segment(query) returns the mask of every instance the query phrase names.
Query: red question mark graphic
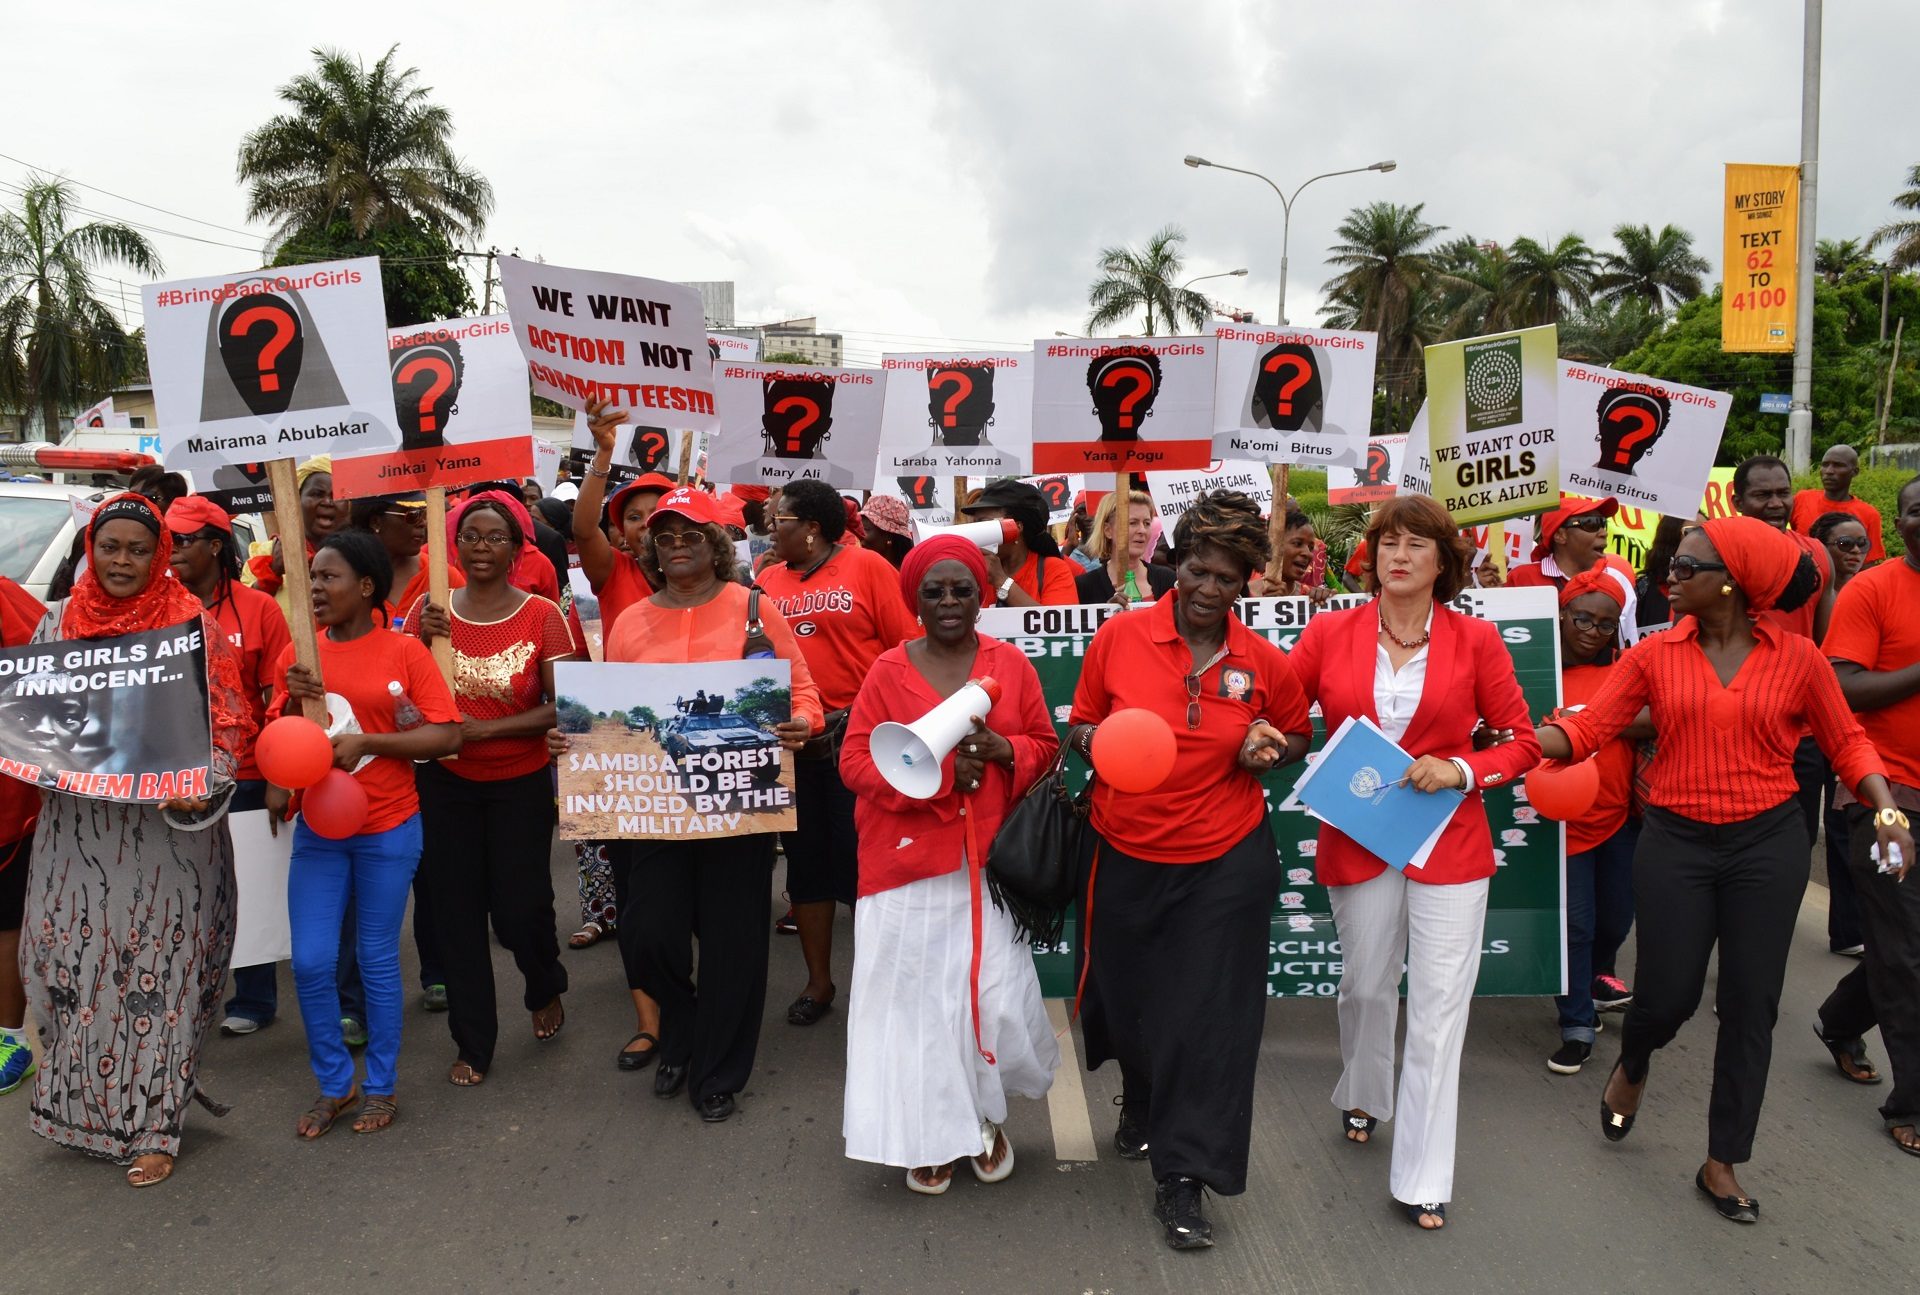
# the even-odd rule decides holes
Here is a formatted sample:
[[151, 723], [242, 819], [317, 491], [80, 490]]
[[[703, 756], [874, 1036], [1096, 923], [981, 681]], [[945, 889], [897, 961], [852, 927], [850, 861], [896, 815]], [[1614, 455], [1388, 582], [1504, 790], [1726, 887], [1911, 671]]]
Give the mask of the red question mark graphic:
[[1067, 479], [1063, 477], [1048, 477], [1037, 483], [1051, 511], [1066, 506], [1069, 496]]
[[921, 476], [913, 478], [913, 499], [916, 507], [926, 507], [931, 506], [933, 499], [932, 491], [933, 487], [932, 478], [925, 476]]
[[1640, 406], [1629, 404], [1621, 404], [1610, 410], [1606, 416], [1607, 421], [1616, 423], [1630, 419], [1637, 420], [1638, 425], [1622, 437], [1616, 449], [1613, 460], [1615, 465], [1624, 466], [1629, 463], [1631, 449], [1654, 435], [1657, 429], [1657, 421], [1651, 412]]
[[1118, 407], [1117, 426], [1122, 429], [1132, 428], [1135, 424], [1133, 410], [1152, 388], [1152, 380], [1145, 368], [1136, 364], [1113, 366], [1099, 378], [1100, 385], [1104, 387], [1117, 387], [1123, 382], [1131, 383], [1131, 390], [1121, 395]]
[[637, 434], [645, 452], [643, 461], [650, 466], [658, 464], [669, 450], [669, 440], [665, 432], [656, 428], [646, 428], [640, 430]]
[[1276, 395], [1276, 415], [1292, 415], [1292, 395], [1311, 377], [1311, 368], [1307, 361], [1296, 355], [1281, 353], [1270, 357], [1262, 367], [1267, 373], [1277, 373], [1281, 366], [1291, 366], [1294, 376], [1282, 381]]
[[938, 372], [929, 381], [930, 391], [937, 393], [951, 386], [953, 393], [944, 399], [942, 423], [945, 428], [957, 427], [957, 409], [972, 393], [974, 385], [971, 377], [963, 370], [951, 369]]
[[788, 396], [776, 402], [771, 408], [775, 415], [786, 413], [790, 409], [796, 409], [800, 411], [786, 431], [786, 449], [788, 453], [797, 454], [802, 450], [802, 433], [820, 419], [819, 405], [811, 398], [799, 396]]
[[452, 367], [446, 359], [435, 355], [420, 355], [404, 363], [395, 375], [396, 382], [403, 386], [410, 385], [416, 376], [424, 371], [429, 375], [428, 384], [419, 401], [419, 427], [422, 432], [436, 431], [437, 415], [434, 408], [438, 401], [451, 387], [453, 380]]
[[260, 372], [259, 382], [262, 392], [278, 391], [280, 386], [279, 376], [273, 371], [280, 354], [295, 336], [295, 323], [282, 307], [259, 304], [246, 310], [235, 317], [229, 327], [230, 336], [240, 337], [250, 333], [257, 324], [266, 323], [274, 329], [274, 337], [261, 347], [257, 361]]
[[1376, 444], [1369, 446], [1366, 470], [1367, 479], [1370, 484], [1384, 483], [1388, 476], [1390, 465], [1390, 455], [1385, 447]]

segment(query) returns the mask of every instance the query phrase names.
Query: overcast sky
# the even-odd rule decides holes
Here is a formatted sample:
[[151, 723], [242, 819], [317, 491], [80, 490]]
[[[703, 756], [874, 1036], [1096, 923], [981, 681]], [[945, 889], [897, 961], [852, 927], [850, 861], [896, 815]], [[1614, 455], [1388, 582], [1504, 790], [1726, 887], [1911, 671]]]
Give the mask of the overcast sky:
[[[1367, 201], [1425, 202], [1427, 219], [1485, 240], [1579, 232], [1602, 248], [1618, 222], [1683, 225], [1718, 269], [1723, 162], [1798, 160], [1802, 11], [1798, 0], [1515, 0], [1073, 2], [681, 4], [597, 3], [414, 5], [336, 0], [322, 7], [89, 0], [86, 4], [8, 6], [7, 128], [0, 135], [2, 201], [32, 164], [95, 187], [81, 196], [95, 210], [238, 247], [153, 233], [172, 278], [222, 273], [258, 264], [233, 166], [241, 135], [279, 110], [275, 88], [310, 66], [309, 47], [332, 44], [374, 60], [393, 42], [454, 117], [457, 149], [493, 183], [498, 206], [485, 241], [562, 264], [679, 279], [734, 279], [744, 322], [811, 314], [845, 334], [852, 363], [949, 339], [1015, 344], [1082, 327], [1097, 249], [1176, 222], [1188, 231], [1188, 275], [1247, 266], [1250, 276], [1203, 285], [1221, 300], [1275, 318], [1282, 204], [1258, 179], [1181, 165], [1186, 152], [1270, 175], [1288, 190], [1311, 174], [1394, 158], [1398, 171], [1325, 179], [1300, 197], [1291, 238], [1290, 317], [1311, 323], [1328, 273], [1320, 258], [1344, 212]], [[1860, 236], [1886, 220], [1906, 167], [1920, 160], [1920, 130], [1907, 102], [1920, 31], [1914, 0], [1846, 0], [1827, 6], [1819, 222], [1822, 236]], [[96, 189], [170, 209], [163, 216]]]

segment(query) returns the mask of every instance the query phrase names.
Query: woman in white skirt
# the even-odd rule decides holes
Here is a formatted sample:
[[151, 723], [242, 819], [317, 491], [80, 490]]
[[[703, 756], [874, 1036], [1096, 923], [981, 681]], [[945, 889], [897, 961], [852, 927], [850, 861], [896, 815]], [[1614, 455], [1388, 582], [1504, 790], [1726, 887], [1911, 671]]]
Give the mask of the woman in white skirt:
[[[975, 625], [988, 573], [977, 545], [941, 536], [909, 551], [901, 572], [902, 589], [926, 634], [877, 658], [853, 705], [841, 756], [841, 778], [855, 794], [860, 844], [853, 979], [848, 1012], [848, 1075], [843, 1130], [849, 1158], [906, 1168], [908, 1188], [927, 1195], [946, 1192], [956, 1162], [966, 1157], [980, 1182], [1000, 1182], [1013, 1170], [1014, 1151], [1004, 1131], [1008, 1094], [1044, 1098], [1061, 1058], [1030, 956], [1010, 920], [985, 894], [981, 870], [993, 835], [1017, 798], [1052, 760], [1058, 744], [1034, 669], [1019, 650], [977, 632]], [[973, 679], [992, 678], [995, 702], [946, 762], [941, 794], [927, 801], [895, 792], [876, 766], [868, 739], [879, 723], [915, 721]]]

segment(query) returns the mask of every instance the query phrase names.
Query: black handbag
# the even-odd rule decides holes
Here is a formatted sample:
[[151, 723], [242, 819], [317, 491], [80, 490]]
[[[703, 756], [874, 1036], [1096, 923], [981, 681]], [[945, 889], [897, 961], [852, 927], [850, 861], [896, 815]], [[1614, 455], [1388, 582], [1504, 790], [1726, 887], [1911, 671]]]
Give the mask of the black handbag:
[[1076, 891], [1078, 858], [1090, 808], [1092, 782], [1076, 796], [1068, 791], [1066, 775], [1067, 747], [1063, 744], [1052, 763], [1008, 814], [987, 851], [986, 876], [994, 905], [1008, 914], [1024, 937], [1035, 945], [1057, 944]]
[[797, 754], [797, 758], [813, 763], [824, 762], [837, 763], [850, 715], [851, 707], [843, 707], [824, 714], [822, 732], [809, 738]]

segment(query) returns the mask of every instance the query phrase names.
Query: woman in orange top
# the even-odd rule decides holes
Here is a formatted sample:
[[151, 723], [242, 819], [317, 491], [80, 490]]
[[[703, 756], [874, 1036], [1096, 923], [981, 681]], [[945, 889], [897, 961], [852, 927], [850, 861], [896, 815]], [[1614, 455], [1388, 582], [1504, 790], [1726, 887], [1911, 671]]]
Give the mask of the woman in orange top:
[[[702, 840], [622, 840], [609, 847], [620, 897], [618, 937], [630, 984], [660, 1004], [660, 1025], [654, 1093], [671, 1098], [685, 1088], [704, 1121], [729, 1119], [752, 1070], [766, 990], [773, 834], [764, 833]], [[748, 633], [749, 592], [735, 581], [734, 552], [707, 493], [683, 487], [666, 494], [648, 519], [647, 567], [656, 593], [630, 607], [606, 634], [606, 660], [669, 663], [739, 659]], [[792, 631], [770, 599], [759, 605], [760, 624], [775, 654], [791, 664], [791, 718], [774, 730], [785, 748], [796, 751], [823, 726], [819, 695]], [[701, 954], [698, 986], [694, 981], [692, 944], [697, 932]]]
[[868, 670], [876, 658], [916, 633], [895, 569], [880, 554], [846, 542], [846, 503], [837, 491], [821, 481], [801, 479], [784, 486], [772, 505], [773, 557], [758, 581], [801, 642], [825, 712], [826, 750], [803, 752], [795, 765], [796, 829], [785, 838], [788, 891], [808, 978], [800, 995], [786, 1010], [790, 1025], [813, 1026], [834, 1002], [837, 991], [831, 973], [832, 932], [836, 902], [852, 906], [856, 898], [858, 848], [854, 799], [837, 772], [838, 739]]
[[1080, 568], [1062, 555], [1047, 526], [1048, 510], [1043, 496], [1035, 486], [1009, 477], [992, 482], [958, 510], [970, 522], [1011, 518], [1019, 524], [1020, 536], [987, 553], [991, 596], [985, 601], [1009, 606], [1074, 605], [1080, 601], [1075, 582]]
[[1707, 1157], [1695, 1184], [1730, 1221], [1756, 1223], [1759, 1209], [1736, 1180], [1735, 1166], [1749, 1160], [1764, 1093], [1786, 960], [1808, 874], [1809, 840], [1795, 797], [1794, 750], [1807, 726], [1859, 801], [1876, 807], [1877, 846], [1913, 859], [1914, 842], [1892, 798], [1880, 759], [1843, 697], [1833, 669], [1812, 641], [1765, 618], [1770, 610], [1791, 614], [1819, 591], [1822, 575], [1794, 541], [1763, 521], [1743, 516], [1709, 520], [1680, 540], [1670, 575], [1676, 625], [1627, 652], [1584, 711], [1556, 716], [1536, 734], [1550, 758], [1585, 758], [1605, 746], [1649, 706], [1661, 745], [1647, 772], [1649, 790], [1633, 880], [1638, 901], [1637, 992], [1625, 1020], [1620, 1059], [1606, 1084], [1601, 1110], [1603, 1133], [1613, 1142], [1627, 1137], [1642, 1101], [1652, 1054], [1670, 1042], [1698, 1006], [1710, 958], [1718, 946], [1718, 1025]]
[[1083, 1021], [1089, 1070], [1116, 1058], [1124, 1081], [1115, 1147], [1124, 1159], [1150, 1159], [1157, 1185], [1156, 1214], [1168, 1245], [1181, 1249], [1211, 1246], [1211, 1226], [1202, 1212], [1202, 1187], [1230, 1196], [1245, 1191], [1255, 1074], [1265, 1011], [1265, 961], [1280, 870], [1260, 775], [1304, 756], [1311, 732], [1307, 700], [1284, 653], [1235, 618], [1233, 604], [1268, 559], [1268, 532], [1256, 504], [1242, 493], [1219, 491], [1200, 496], [1174, 529], [1176, 583], [1172, 596], [1106, 620], [1087, 649], [1071, 714], [1070, 745], [1087, 757], [1097, 725], [1118, 709], [1148, 708], [1165, 718], [1176, 740], [1173, 770], [1155, 791], [1126, 794], [1096, 780], [1080, 886]]

